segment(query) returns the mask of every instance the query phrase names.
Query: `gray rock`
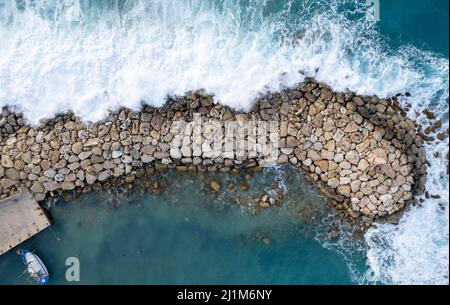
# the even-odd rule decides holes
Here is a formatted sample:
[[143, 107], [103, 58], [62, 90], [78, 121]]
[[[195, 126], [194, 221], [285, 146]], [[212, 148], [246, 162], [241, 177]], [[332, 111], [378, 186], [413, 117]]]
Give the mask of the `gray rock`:
[[337, 129], [333, 136], [333, 139], [338, 142], [342, 140], [345, 135], [345, 134], [341, 129]]
[[1, 179], [0, 184], [2, 188], [3, 189], [7, 189], [14, 185], [16, 185], [17, 181], [14, 181], [8, 178], [3, 178], [5, 179]]
[[354, 193], [358, 192], [360, 190], [361, 182], [362, 181], [356, 180], [355, 180], [350, 183], [351, 191]]
[[330, 178], [332, 179], [329, 179], [327, 183], [329, 187], [330, 186], [331, 188], [335, 188], [334, 189], [338, 187], [340, 183], [339, 179], [335, 178]]
[[121, 157], [123, 153], [122, 150], [114, 150], [113, 152], [112, 150], [111, 156], [113, 159]]
[[[127, 164], [131, 163], [133, 159], [132, 158], [131, 156], [127, 155], [123, 155], [121, 158], [121, 162], [125, 164]], [[100, 177], [99, 178], [100, 180]]]
[[320, 155], [317, 151], [313, 150], [309, 150], [307, 154], [307, 157], [311, 159], [312, 161], [316, 161], [321, 159], [321, 157]]
[[43, 184], [45, 191], [49, 192], [54, 191], [55, 191], [61, 187], [60, 183], [59, 183], [55, 181], [46, 181], [48, 182], [44, 182]]
[[78, 157], [80, 160], [84, 160], [90, 157], [93, 154], [89, 151], [84, 151], [86, 152], [81, 152], [78, 156]]
[[190, 158], [192, 155], [191, 148], [188, 146], [182, 146], [181, 151], [181, 152], [184, 158], [185, 157]]
[[153, 156], [145, 154], [144, 153], [141, 157], [141, 161], [144, 163], [149, 163], [155, 160], [155, 158]]
[[323, 149], [320, 154], [323, 159], [330, 160], [334, 160], [335, 156], [334, 152]]
[[182, 158], [182, 154], [179, 148], [175, 147], [171, 147], [170, 150], [170, 157], [174, 159], [180, 159]]
[[156, 151], [156, 147], [152, 145], [145, 145], [141, 148], [141, 152], [144, 154], [152, 156], [155, 151]]
[[351, 163], [350, 163], [347, 161], [343, 161], [339, 163], [339, 167], [345, 170], [349, 170], [351, 167]]
[[97, 179], [98, 178], [94, 175], [90, 173], [86, 173], [85, 178], [86, 178], [86, 182], [90, 185], [92, 185]]
[[335, 154], [334, 158], [334, 162], [337, 163], [339, 163], [343, 161], [344, 159], [344, 155], [341, 153], [337, 153], [339, 154]]
[[39, 193], [44, 192], [44, 188], [42, 184], [40, 182], [36, 181], [34, 181], [30, 189], [31, 192], [35, 193]]
[[105, 170], [101, 172], [100, 172], [98, 176], [98, 180], [101, 182], [105, 181], [111, 177], [111, 171], [109, 170]]
[[63, 182], [64, 180], [64, 174], [59, 173], [54, 176], [54, 180], [58, 182]]
[[45, 176], [49, 178], [53, 178], [56, 174], [56, 171], [52, 168], [49, 169], [43, 172], [44, 176]]
[[16, 169], [12, 168], [8, 168], [5, 173], [5, 176], [10, 179], [13, 180], [17, 181], [19, 178], [19, 173]]
[[161, 159], [159, 160], [166, 158], [168, 158], [169, 157], [169, 153], [160, 151], [156, 151], [154, 154], [154, 157], [157, 159]]
[[141, 115], [141, 121], [146, 122], [150, 122], [152, 117], [152, 114], [150, 113], [142, 112]]

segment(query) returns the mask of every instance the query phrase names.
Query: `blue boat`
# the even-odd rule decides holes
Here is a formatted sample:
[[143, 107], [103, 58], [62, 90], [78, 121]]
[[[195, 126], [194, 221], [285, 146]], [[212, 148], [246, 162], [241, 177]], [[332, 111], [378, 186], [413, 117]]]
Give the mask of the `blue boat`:
[[17, 252], [20, 256], [24, 265], [26, 266], [26, 270], [28, 273], [38, 284], [43, 285], [47, 283], [49, 279], [49, 275], [48, 271], [46, 267], [42, 261], [37, 255], [33, 253], [28, 250], [18, 250]]

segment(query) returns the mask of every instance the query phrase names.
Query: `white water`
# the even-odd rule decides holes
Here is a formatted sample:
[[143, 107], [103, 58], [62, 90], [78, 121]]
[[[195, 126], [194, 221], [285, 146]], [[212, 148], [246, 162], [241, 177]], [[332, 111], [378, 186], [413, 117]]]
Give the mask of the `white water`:
[[[285, 5], [276, 7], [272, 1], [235, 1], [165, 0], [143, 1], [94, 1], [94, 7], [85, 6], [91, 1], [50, 0], [36, 1], [37, 5], [18, 10], [12, 0], [0, 0], [0, 106], [8, 105], [24, 114], [29, 123], [36, 124], [42, 119], [70, 109], [85, 121], [96, 121], [105, 117], [109, 110], [124, 106], [137, 109], [142, 101], [154, 105], [162, 105], [167, 95], [203, 88], [215, 95], [217, 101], [241, 109], [249, 109], [254, 98], [260, 93], [295, 84], [305, 78], [299, 71], [327, 83], [337, 90], [349, 89], [362, 94], [376, 94], [384, 97], [408, 90], [413, 96], [406, 101], [414, 105], [411, 115], [427, 107], [442, 115], [445, 130], [448, 126], [448, 61], [411, 47], [390, 51], [382, 41], [371, 23], [360, 18], [357, 23], [346, 18], [363, 12], [361, 4], [352, 13], [342, 14], [342, 7], [353, 0], [312, 1], [284, 1]], [[448, 211], [440, 211], [437, 200], [427, 200], [421, 208], [414, 208], [406, 214], [399, 226], [384, 225], [367, 233], [366, 240], [369, 246], [368, 258], [375, 277], [386, 283], [448, 283]], [[448, 178], [445, 173], [446, 140], [441, 146], [428, 145], [427, 156], [433, 166], [429, 171], [427, 187], [430, 193], [443, 195], [441, 201], [448, 210]], [[440, 151], [440, 157], [434, 158], [433, 151]]]

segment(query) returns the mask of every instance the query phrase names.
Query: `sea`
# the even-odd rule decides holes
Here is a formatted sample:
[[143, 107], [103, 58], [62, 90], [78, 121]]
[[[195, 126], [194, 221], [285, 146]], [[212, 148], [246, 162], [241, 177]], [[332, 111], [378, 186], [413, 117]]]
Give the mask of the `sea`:
[[[85, 122], [95, 122], [105, 118], [109, 111], [125, 106], [137, 110], [142, 102], [156, 106], [163, 105], [167, 97], [202, 88], [214, 96], [215, 102], [248, 111], [258, 96], [292, 86], [309, 77], [328, 84], [335, 90], [385, 97], [408, 92], [399, 102], [411, 109], [407, 115], [425, 126], [430, 125], [422, 110], [432, 111], [441, 122], [445, 140], [426, 143], [426, 156], [429, 163], [426, 188], [433, 197], [420, 197], [423, 204], [409, 208], [398, 224], [379, 224], [362, 235], [352, 235], [326, 207], [326, 199], [294, 169], [288, 166], [266, 168], [247, 177], [226, 173], [192, 174], [170, 171], [161, 176], [166, 185], [160, 194], [133, 192], [96, 191], [76, 199], [60, 200], [49, 208], [54, 221], [52, 226], [21, 245], [35, 251], [45, 262], [51, 274], [50, 284], [115, 284], [122, 283], [163, 284], [231, 284], [449, 284], [448, 144], [449, 76], [449, 0], [97, 0], [0, 0], [0, 104], [22, 114], [30, 125], [38, 125], [41, 120], [71, 110]], [[0, 257], [0, 284], [30, 284], [13, 249]], [[282, 187], [284, 198], [281, 206], [255, 212], [245, 207], [275, 182]], [[211, 178], [221, 182], [221, 190], [214, 195], [208, 187]], [[74, 261], [79, 268], [79, 282], [67, 276]], [[247, 193], [239, 188], [242, 179], [250, 186]], [[238, 191], [229, 187], [230, 181], [235, 181]]]

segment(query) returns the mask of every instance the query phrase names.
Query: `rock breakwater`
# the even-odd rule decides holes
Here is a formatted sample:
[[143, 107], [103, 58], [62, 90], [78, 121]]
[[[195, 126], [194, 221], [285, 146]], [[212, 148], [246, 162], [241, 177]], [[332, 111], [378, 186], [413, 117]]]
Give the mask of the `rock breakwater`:
[[262, 96], [256, 102], [252, 111], [243, 113], [215, 103], [213, 97], [201, 91], [190, 92], [180, 97], [169, 97], [165, 106], [158, 108], [145, 105], [137, 112], [125, 108], [113, 113], [101, 122], [90, 124], [82, 122], [72, 113], [62, 114], [37, 126], [29, 126], [22, 117], [4, 108], [0, 119], [1, 137], [0, 193], [2, 198], [15, 194], [26, 187], [39, 202], [68, 191], [84, 192], [116, 183], [131, 183], [137, 177], [175, 167], [179, 170], [206, 171], [228, 171], [243, 168], [289, 163], [299, 168], [311, 182], [330, 198], [343, 215], [355, 218], [362, 217], [372, 220], [394, 214], [415, 200], [413, 195], [425, 192], [426, 163], [423, 143], [428, 137], [418, 131], [421, 127], [406, 116], [406, 112], [400, 107], [396, 97], [385, 99], [335, 92], [325, 85], [310, 80], [293, 88]]

